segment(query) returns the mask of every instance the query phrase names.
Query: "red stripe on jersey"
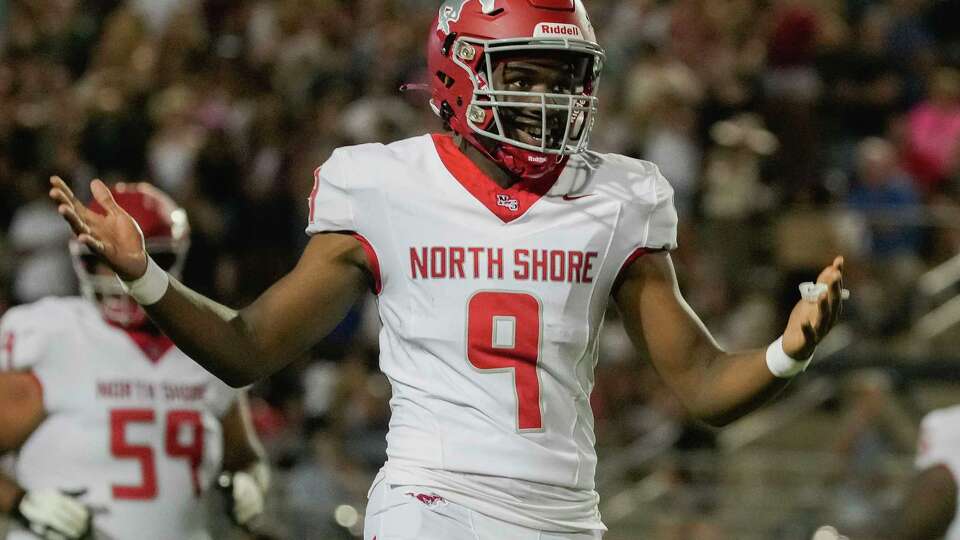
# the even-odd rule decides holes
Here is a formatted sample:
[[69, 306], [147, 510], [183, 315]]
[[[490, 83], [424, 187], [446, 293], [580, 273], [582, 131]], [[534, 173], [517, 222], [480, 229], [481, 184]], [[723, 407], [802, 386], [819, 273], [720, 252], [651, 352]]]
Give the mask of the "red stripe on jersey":
[[319, 184], [321, 167], [317, 167], [314, 172], [314, 184], [310, 196], [308, 203], [309, 205], [309, 220], [312, 224], [314, 218], [315, 210], [315, 199], [319, 189]]
[[534, 180], [523, 180], [507, 188], [501, 187], [477, 167], [458, 147], [449, 135], [433, 133], [432, 137], [438, 155], [448, 172], [475, 198], [502, 221], [508, 223], [524, 215], [556, 182], [562, 169], [560, 168], [542, 178]]
[[374, 282], [374, 293], [379, 295], [382, 289], [382, 285], [380, 265], [376, 252], [368, 240], [362, 235], [355, 232], [349, 233], [360, 242], [364, 250]]
[[654, 251], [647, 248], [636, 248], [627, 258], [622, 265], [614, 282], [613, 291], [617, 290], [623, 281], [625, 272], [638, 258]]
[[133, 341], [143, 354], [151, 363], [156, 364], [176, 345], [164, 334], [144, 329], [123, 329], [129, 338]]

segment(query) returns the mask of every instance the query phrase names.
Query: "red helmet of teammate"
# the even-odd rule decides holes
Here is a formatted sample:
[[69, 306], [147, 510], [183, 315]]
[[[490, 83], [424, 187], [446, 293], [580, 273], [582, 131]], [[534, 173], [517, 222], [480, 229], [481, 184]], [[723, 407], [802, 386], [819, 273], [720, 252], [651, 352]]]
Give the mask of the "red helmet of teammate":
[[[569, 155], [586, 151], [599, 100], [595, 96], [604, 56], [581, 0], [444, 0], [431, 30], [427, 53], [432, 95], [430, 106], [454, 131], [501, 166], [523, 178], [539, 178], [561, 166]], [[577, 75], [568, 87], [551, 88], [549, 92], [526, 91], [518, 88], [494, 88], [494, 72], [500, 61], [512, 58], [540, 57], [575, 58]]]
[[[143, 233], [146, 250], [158, 265], [179, 278], [188, 251], [190, 228], [185, 211], [163, 192], [148, 183], [119, 183], [109, 188], [118, 205], [135, 219]], [[139, 305], [125, 294], [117, 278], [113, 273], [102, 270], [97, 257], [83, 244], [74, 240], [69, 246], [83, 296], [97, 303], [107, 321], [125, 328], [135, 328], [143, 326], [148, 320], [146, 314]], [[104, 214], [104, 209], [94, 200], [89, 207], [97, 213]]]

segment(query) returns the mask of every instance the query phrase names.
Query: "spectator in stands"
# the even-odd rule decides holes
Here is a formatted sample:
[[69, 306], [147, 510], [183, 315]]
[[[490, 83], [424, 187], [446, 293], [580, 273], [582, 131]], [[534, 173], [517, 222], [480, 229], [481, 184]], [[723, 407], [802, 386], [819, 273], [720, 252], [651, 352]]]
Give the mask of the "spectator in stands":
[[866, 138], [857, 148], [857, 174], [845, 203], [860, 218], [864, 231], [861, 275], [865, 293], [861, 298], [864, 314], [864, 322], [873, 328], [892, 333], [907, 324], [911, 303], [915, 298], [909, 287], [924, 269], [920, 258], [922, 238], [921, 233], [924, 215], [919, 194], [912, 179], [899, 165], [895, 148], [887, 140], [879, 138]]
[[911, 110], [907, 119], [911, 168], [921, 188], [928, 193], [936, 190], [940, 184], [956, 171], [960, 157], [960, 71], [954, 68], [942, 67], [935, 72], [930, 81], [929, 98]]
[[921, 216], [920, 199], [911, 176], [899, 166], [896, 152], [892, 144], [884, 139], [873, 137], [862, 140], [857, 149], [857, 177], [847, 196], [847, 206], [864, 214], [869, 226], [869, 236], [867, 242], [870, 258], [886, 260], [897, 257], [916, 257], [920, 249], [920, 239], [918, 221]]

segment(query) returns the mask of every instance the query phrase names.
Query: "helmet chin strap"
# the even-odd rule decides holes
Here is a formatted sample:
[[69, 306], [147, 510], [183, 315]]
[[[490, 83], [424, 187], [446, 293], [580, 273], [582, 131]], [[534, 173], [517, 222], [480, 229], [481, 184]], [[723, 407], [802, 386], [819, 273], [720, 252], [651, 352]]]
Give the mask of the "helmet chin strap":
[[556, 157], [502, 143], [498, 143], [491, 158], [512, 173], [524, 179], [537, 180], [559, 169], [562, 170], [568, 160], [568, 156]]
[[494, 148], [490, 149], [478, 139], [483, 135], [475, 135], [470, 137], [463, 137], [466, 141], [495, 163], [512, 174], [524, 180], [538, 180], [552, 173], [559, 174], [568, 161], [569, 156], [554, 156], [524, 149], [504, 143], [496, 142]]

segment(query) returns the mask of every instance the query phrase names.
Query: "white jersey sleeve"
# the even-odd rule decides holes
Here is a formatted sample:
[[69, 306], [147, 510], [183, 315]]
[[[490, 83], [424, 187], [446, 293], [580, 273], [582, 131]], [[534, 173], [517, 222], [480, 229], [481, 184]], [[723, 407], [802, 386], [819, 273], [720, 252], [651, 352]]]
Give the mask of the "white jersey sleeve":
[[343, 154], [343, 149], [337, 149], [325, 163], [315, 171], [314, 186], [309, 198], [309, 220], [306, 232], [311, 235], [323, 232], [356, 231], [353, 206], [351, 199], [351, 188], [348, 184], [348, 176], [345, 170], [346, 160]]
[[68, 386], [76, 371], [84, 369], [72, 362], [75, 352], [67, 342], [57, 338], [66, 332], [74, 312], [82, 308], [84, 301], [79, 299], [47, 298], [30, 304], [14, 307], [7, 311], [0, 322], [0, 371], [30, 371], [44, 389], [43, 395], [44, 407], [48, 412], [62, 409], [66, 404], [60, 393], [46, 391], [51, 387]]
[[615, 154], [593, 154], [589, 159], [596, 163], [592, 174], [596, 192], [601, 196], [618, 202], [618, 216], [609, 218], [615, 231], [607, 256], [618, 270], [617, 276], [635, 260], [646, 253], [664, 250], [674, 250], [677, 246], [678, 215], [674, 203], [674, 190], [654, 163]]
[[960, 471], [960, 406], [932, 411], [926, 415], [921, 424], [921, 431], [915, 465], [917, 469], [924, 469], [941, 464], [948, 466], [955, 474]]
[[32, 306], [21, 306], [12, 308], [6, 312], [0, 320], [0, 371], [22, 371], [31, 369], [41, 362], [52, 343], [38, 327], [40, 323], [38, 310]]
[[632, 252], [639, 249], [652, 250], [674, 250], [677, 246], [677, 234], [678, 218], [674, 203], [674, 191], [657, 166], [652, 163], [621, 156], [607, 156], [612, 161], [621, 161], [620, 166], [627, 171], [627, 186], [632, 195], [629, 203], [625, 205], [624, 230], [629, 232], [633, 247]]
[[677, 248], [677, 237], [678, 217], [674, 201], [674, 190], [655, 165], [656, 173], [654, 185], [654, 200], [656, 201], [648, 219], [647, 235], [643, 242], [643, 247], [654, 249], [661, 249], [672, 250]]

